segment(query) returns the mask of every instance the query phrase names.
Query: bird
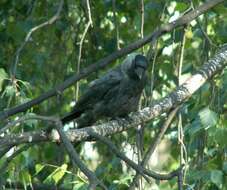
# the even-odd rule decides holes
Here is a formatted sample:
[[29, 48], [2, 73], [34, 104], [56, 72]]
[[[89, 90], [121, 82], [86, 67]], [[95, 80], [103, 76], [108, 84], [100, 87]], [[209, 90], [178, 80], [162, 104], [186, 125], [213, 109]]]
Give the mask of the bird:
[[107, 118], [118, 118], [125, 117], [131, 112], [137, 111], [141, 95], [146, 83], [147, 79], [147, 73], [148, 61], [146, 57], [141, 54], [137, 53], [133, 53], [128, 55], [122, 63], [99, 78], [93, 81], [89, 84], [87, 89], [78, 100], [75, 105], [71, 112], [65, 115], [61, 120], [63, 124], [65, 124], [73, 120], [77, 123], [77, 128], [81, 128], [85, 127], [90, 126], [100, 119]]

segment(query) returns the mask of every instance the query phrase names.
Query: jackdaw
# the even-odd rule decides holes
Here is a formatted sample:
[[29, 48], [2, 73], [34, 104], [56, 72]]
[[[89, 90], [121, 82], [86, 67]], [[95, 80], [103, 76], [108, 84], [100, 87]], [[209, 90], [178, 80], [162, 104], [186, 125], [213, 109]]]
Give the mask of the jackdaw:
[[78, 128], [89, 126], [96, 122], [98, 120], [107, 117], [114, 118], [127, 116], [131, 112], [137, 111], [138, 109], [139, 100], [147, 79], [146, 71], [148, 66], [147, 58], [140, 54], [134, 53], [128, 56], [123, 62], [123, 63], [110, 71], [100, 78], [95, 80], [90, 83], [88, 88], [82, 96], [80, 97], [72, 111], [62, 118], [62, 123], [64, 124], [70, 121], [75, 120]]

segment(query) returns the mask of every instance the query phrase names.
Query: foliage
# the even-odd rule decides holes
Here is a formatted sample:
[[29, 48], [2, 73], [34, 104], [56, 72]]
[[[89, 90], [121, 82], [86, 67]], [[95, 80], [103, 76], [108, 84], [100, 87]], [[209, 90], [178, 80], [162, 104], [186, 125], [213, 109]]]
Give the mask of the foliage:
[[[49, 0], [45, 1], [27, 0], [22, 1], [10, 0], [0, 0], [0, 110], [12, 107], [37, 97], [46, 91], [53, 88], [67, 78], [78, 72], [79, 43], [88, 21], [85, 1], [77, 1], [69, 0], [65, 1], [59, 19], [52, 24], [36, 30], [20, 52], [15, 77], [13, 69], [15, 65], [17, 53], [26, 36], [30, 29], [48, 20], [56, 13], [60, 1]], [[187, 154], [185, 189], [227, 190], [227, 76], [227, 68], [223, 72], [208, 82], [186, 102], [181, 106], [182, 122], [184, 131]], [[216, 46], [227, 42], [227, 6], [226, 2], [212, 9], [185, 28], [179, 28], [159, 38], [157, 46], [157, 57], [154, 68], [153, 79], [151, 76], [152, 68], [149, 69], [149, 81], [145, 90], [146, 95], [143, 99], [142, 106], [149, 105], [153, 100], [161, 98], [177, 87], [177, 68], [184, 31], [186, 36], [185, 51], [182, 69], [182, 80], [189, 76], [214, 54]], [[140, 38], [141, 18], [140, 1], [116, 1], [116, 19], [114, 17], [112, 0], [90, 1], [91, 13], [93, 26], [89, 28], [83, 41], [80, 68], [85, 68], [96, 61], [117, 50], [117, 41], [122, 48]], [[10, 163], [5, 172], [0, 178], [2, 181], [21, 182], [25, 188], [33, 183], [50, 184], [71, 189], [87, 189], [87, 182], [81, 172], [73, 169], [73, 165], [61, 146], [51, 143], [36, 144], [20, 154]], [[134, 174], [126, 165], [99, 142], [78, 149], [83, 160], [110, 189], [128, 189]], [[144, 0], [144, 34], [148, 35], [157, 27], [176, 18], [189, 8], [190, 4], [186, 1]], [[157, 151], [151, 160], [151, 169], [171, 171], [179, 165], [180, 148], [177, 142], [177, 130], [178, 116], [172, 123]], [[25, 113], [20, 113], [9, 119], [14, 120], [25, 114], [56, 115], [61, 116], [70, 111], [74, 102], [77, 98], [76, 86], [72, 86], [56, 98], [52, 98], [32, 108]], [[113, 142], [125, 152], [127, 156], [136, 157], [134, 150], [136, 138], [136, 131], [132, 130], [112, 137]], [[144, 130], [143, 144], [146, 150], [158, 132], [164, 121], [163, 116], [148, 123]], [[26, 120], [25, 122], [6, 131], [10, 134], [47, 128], [47, 123], [34, 120]], [[112, 66], [108, 66], [105, 70], [97, 71], [79, 82], [80, 87], [79, 96], [83, 94], [89, 82], [101, 75]], [[177, 183], [174, 179], [170, 181], [153, 182], [154, 189], [177, 189]], [[9, 151], [0, 161], [0, 167], [11, 153]], [[195, 7], [207, 1], [193, 0]], [[116, 34], [116, 22], [119, 30], [119, 40]], [[144, 47], [144, 51], [148, 52], [149, 44]], [[118, 60], [115, 64], [119, 64], [122, 60]], [[207, 38], [203, 34], [207, 32]], [[142, 48], [137, 51], [142, 52]]]

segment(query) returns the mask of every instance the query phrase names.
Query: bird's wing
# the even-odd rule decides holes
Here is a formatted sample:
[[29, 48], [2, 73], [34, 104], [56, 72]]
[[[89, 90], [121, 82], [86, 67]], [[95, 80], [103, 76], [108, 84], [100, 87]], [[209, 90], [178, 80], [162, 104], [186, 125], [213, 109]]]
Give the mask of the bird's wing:
[[117, 68], [109, 72], [100, 78], [95, 80], [90, 83], [88, 88], [85, 92], [79, 99], [72, 111], [66, 115], [61, 119], [63, 123], [66, 123], [78, 117], [86, 111], [94, 108], [95, 104], [102, 101], [105, 95], [109, 93], [110, 89], [116, 88], [120, 83], [122, 79], [125, 76], [121, 72], [118, 66]]
[[90, 108], [91, 107], [96, 103], [102, 100], [103, 98], [109, 91], [111, 89], [118, 85], [124, 76], [123, 75], [120, 70], [120, 69], [117, 68], [109, 72], [105, 75], [100, 78], [95, 80], [90, 83], [89, 87], [86, 91], [81, 97], [78, 101], [75, 106], [75, 109], [81, 110], [85, 110]]

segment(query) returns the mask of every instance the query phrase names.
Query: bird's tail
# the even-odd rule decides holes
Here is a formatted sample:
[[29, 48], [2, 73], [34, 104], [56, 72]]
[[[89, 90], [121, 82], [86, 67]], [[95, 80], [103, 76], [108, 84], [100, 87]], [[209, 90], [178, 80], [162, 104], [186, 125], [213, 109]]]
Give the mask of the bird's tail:
[[83, 113], [82, 112], [77, 110], [74, 110], [72, 111], [61, 118], [62, 124], [65, 124], [79, 117], [81, 117], [79, 116]]

